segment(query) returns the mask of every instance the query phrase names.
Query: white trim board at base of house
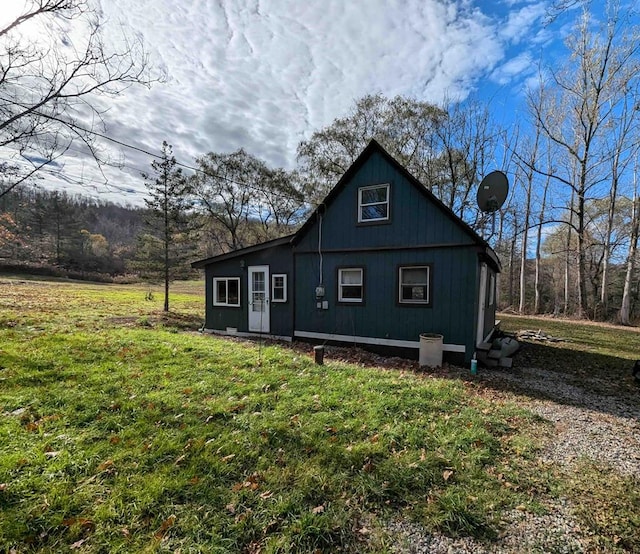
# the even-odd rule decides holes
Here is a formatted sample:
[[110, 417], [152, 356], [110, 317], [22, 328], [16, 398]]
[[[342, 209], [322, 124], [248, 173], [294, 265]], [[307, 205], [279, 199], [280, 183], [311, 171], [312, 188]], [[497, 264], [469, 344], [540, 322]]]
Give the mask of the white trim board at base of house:
[[[385, 346], [404, 348], [412, 348], [419, 349], [420, 345], [420, 341], [413, 341], [356, 336], [302, 331], [297, 330], [293, 332], [295, 337], [324, 340]], [[464, 345], [448, 344], [443, 344], [443, 351], [461, 353], [465, 353], [466, 349]]]
[[235, 336], [243, 338], [263, 338], [273, 340], [277, 340], [281, 341], [292, 342], [292, 338], [289, 336], [282, 336], [262, 333], [254, 332], [241, 332], [236, 329], [230, 328], [223, 330], [211, 329], [205, 328], [202, 332], [223, 336]]

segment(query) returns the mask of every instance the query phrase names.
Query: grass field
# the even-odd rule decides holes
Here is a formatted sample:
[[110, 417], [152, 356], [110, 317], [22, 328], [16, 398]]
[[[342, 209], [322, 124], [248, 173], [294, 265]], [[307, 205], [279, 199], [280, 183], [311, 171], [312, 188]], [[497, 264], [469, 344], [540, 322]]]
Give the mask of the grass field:
[[[203, 311], [202, 283], [175, 285], [170, 315], [161, 314], [162, 294], [143, 287], [0, 279], [0, 552], [386, 552], [390, 547], [386, 523], [399, 518], [419, 522], [428, 529], [452, 536], [469, 535], [491, 543], [501, 530], [501, 515], [508, 510], [543, 512], [542, 497], [559, 494], [558, 472], [537, 462], [537, 455], [550, 429], [545, 423], [510, 402], [494, 401], [477, 391], [474, 382], [458, 379], [440, 379], [416, 372], [358, 366], [335, 362], [316, 367], [310, 355], [281, 346], [220, 339], [198, 333]], [[604, 531], [602, 544], [614, 544]]]
[[599, 392], [607, 394], [614, 392], [630, 394], [639, 394], [638, 388], [631, 375], [631, 368], [635, 360], [640, 358], [640, 329], [592, 322], [577, 322], [573, 320], [500, 314], [501, 328], [508, 332], [516, 332], [522, 330], [539, 330], [561, 341], [537, 343], [533, 341], [528, 342], [517, 356], [517, 363], [522, 366], [549, 368], [566, 375], [576, 383], [588, 376], [600, 376], [605, 380], [601, 383], [595, 382], [590, 384]]
[[501, 327], [506, 330], [515, 331], [525, 329], [536, 330], [540, 329], [554, 337], [567, 340], [561, 341], [563, 347], [588, 356], [599, 355], [615, 357], [622, 360], [634, 360], [640, 358], [640, 329], [636, 327], [628, 327], [592, 322], [577, 322], [572, 320], [557, 318], [526, 316], [499, 314], [498, 317], [502, 323]]

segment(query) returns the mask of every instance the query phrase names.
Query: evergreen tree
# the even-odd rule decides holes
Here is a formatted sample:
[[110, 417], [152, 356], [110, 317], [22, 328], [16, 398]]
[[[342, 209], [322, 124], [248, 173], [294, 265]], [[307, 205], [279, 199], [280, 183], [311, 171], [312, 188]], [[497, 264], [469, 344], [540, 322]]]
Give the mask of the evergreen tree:
[[78, 269], [81, 247], [81, 237], [80, 232], [82, 223], [79, 209], [75, 202], [64, 192], [53, 191], [47, 218], [50, 228], [50, 232], [53, 238], [53, 260], [56, 265], [71, 269]]
[[162, 157], [152, 162], [153, 175], [143, 174], [149, 197], [144, 200], [149, 211], [146, 221], [152, 235], [156, 237], [160, 255], [160, 263], [153, 264], [155, 256], [148, 251], [149, 261], [163, 276], [165, 292], [164, 301], [164, 311], [169, 312], [169, 284], [173, 277], [176, 270], [185, 259], [188, 246], [188, 237], [191, 231], [189, 213], [192, 204], [190, 180], [183, 175], [181, 168], [176, 168], [177, 162], [172, 153], [172, 146], [164, 141], [162, 147]]

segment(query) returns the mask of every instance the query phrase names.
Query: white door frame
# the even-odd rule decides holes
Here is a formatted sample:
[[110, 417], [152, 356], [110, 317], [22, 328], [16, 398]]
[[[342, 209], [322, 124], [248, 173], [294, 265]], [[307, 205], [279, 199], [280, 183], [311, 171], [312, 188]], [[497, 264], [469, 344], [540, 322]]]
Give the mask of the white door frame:
[[[269, 268], [268, 264], [258, 266], [248, 266], [248, 330], [251, 332], [270, 333], [270, 291]], [[264, 280], [261, 282], [255, 280], [254, 276], [259, 273], [263, 273]]]
[[486, 263], [481, 263], [481, 267], [480, 280], [478, 294], [478, 315], [477, 324], [476, 345], [477, 345], [483, 342], [485, 337], [484, 332], [484, 326], [487, 292], [487, 278], [488, 268]]

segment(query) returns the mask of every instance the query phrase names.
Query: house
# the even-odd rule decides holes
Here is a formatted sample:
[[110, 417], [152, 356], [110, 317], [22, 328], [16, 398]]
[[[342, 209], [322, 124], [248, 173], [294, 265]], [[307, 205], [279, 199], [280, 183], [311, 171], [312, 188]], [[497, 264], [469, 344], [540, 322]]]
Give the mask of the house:
[[418, 357], [421, 333], [442, 334], [444, 359], [469, 363], [478, 345], [484, 342], [494, 329], [496, 274], [501, 270], [498, 258], [487, 242], [443, 204], [375, 141], [371, 141], [319, 206], [295, 234], [192, 263], [192, 267], [205, 269], [206, 311], [205, 329], [218, 333], [244, 336], [265, 335], [280, 339], [353, 344], [375, 349], [397, 349]]

